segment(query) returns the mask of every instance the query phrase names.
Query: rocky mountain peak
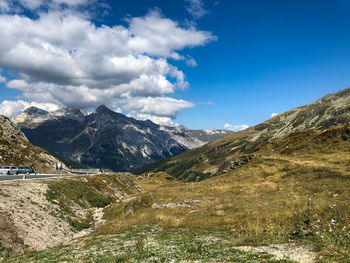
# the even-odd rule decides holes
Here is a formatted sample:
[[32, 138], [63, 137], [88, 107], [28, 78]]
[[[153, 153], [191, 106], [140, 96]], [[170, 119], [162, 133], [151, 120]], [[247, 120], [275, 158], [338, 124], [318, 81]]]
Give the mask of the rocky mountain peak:
[[105, 105], [101, 105], [97, 107], [95, 111], [95, 114], [100, 115], [109, 115], [122, 117], [126, 117], [126, 116], [120, 113], [118, 113], [112, 110]]
[[105, 105], [101, 105], [97, 107], [95, 111], [97, 113], [107, 112], [112, 111]]
[[119, 113], [116, 112], [112, 110], [105, 105], [100, 105], [100, 106], [96, 108], [95, 112], [92, 114], [88, 116], [90, 117], [89, 119], [104, 123], [104, 122], [108, 120], [113, 122], [122, 120], [128, 122], [132, 122], [135, 120], [133, 119], [128, 117], [123, 114]]
[[25, 113], [28, 115], [46, 115], [49, 113], [46, 111], [41, 109], [34, 106], [32, 106], [24, 110], [24, 114]]

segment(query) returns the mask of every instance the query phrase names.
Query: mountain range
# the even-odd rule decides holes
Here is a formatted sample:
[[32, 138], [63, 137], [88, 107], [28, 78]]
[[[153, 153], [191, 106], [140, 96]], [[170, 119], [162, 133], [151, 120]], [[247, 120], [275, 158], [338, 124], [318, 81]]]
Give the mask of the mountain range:
[[183, 127], [170, 127], [158, 125], [149, 120], [145, 121], [137, 120], [111, 110], [102, 104], [93, 113], [87, 114], [78, 108], [70, 107], [51, 112], [46, 111], [35, 107], [31, 107], [27, 109], [13, 120], [33, 144], [39, 146], [73, 166], [95, 167], [117, 171], [127, 171], [180, 153], [193, 148], [200, 146], [229, 134], [233, 132], [222, 130], [190, 130]]
[[343, 126], [350, 123], [350, 88], [331, 94], [330, 94], [308, 105], [298, 107], [276, 116], [262, 123], [239, 132], [234, 133], [210, 143], [156, 163], [146, 166], [133, 172], [140, 173], [152, 171], [156, 172], [160, 171], [168, 173], [177, 178], [187, 181], [198, 181], [213, 176], [222, 174], [227, 172], [235, 166], [235, 163], [246, 163], [249, 158], [249, 155], [257, 151], [262, 144], [278, 139], [297, 131], [316, 130], [328, 129], [337, 126]]

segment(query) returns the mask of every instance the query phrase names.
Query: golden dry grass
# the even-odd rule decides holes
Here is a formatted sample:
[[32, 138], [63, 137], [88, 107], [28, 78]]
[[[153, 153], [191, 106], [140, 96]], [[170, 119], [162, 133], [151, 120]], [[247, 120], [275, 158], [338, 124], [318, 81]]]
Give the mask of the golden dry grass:
[[[275, 242], [305, 241], [314, 244], [322, 255], [329, 255], [330, 251], [340, 258], [350, 256], [349, 245], [346, 244], [350, 236], [350, 141], [340, 137], [349, 130], [337, 127], [329, 134], [321, 131], [301, 132], [265, 145], [259, 151], [256, 158], [248, 164], [235, 169], [224, 175], [210, 178], [200, 182], [185, 183], [169, 179], [168, 175], [158, 174], [148, 178], [143, 177], [137, 181], [145, 190], [129, 202], [115, 205], [107, 209], [106, 214], [107, 223], [95, 233], [98, 235], [117, 232], [149, 225], [158, 225], [165, 228], [193, 228], [214, 231], [225, 231], [230, 234], [235, 244], [269, 244]], [[189, 200], [200, 200], [199, 205], [156, 209], [152, 208], [152, 204], [165, 205], [170, 203], [181, 204]], [[342, 237], [334, 236], [337, 230]]]

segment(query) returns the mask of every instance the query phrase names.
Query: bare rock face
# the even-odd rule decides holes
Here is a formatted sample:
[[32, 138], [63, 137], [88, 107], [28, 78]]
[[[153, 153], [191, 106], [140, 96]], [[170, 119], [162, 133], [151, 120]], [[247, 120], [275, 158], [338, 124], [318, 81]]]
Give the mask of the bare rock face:
[[55, 169], [55, 165], [58, 159], [54, 157], [44, 150], [38, 147], [34, 146], [28, 141], [26, 137], [16, 125], [8, 118], [6, 116], [0, 115], [0, 166], [8, 165], [23, 166], [34, 166], [34, 169], [38, 172], [53, 172]]
[[1, 140], [12, 141], [23, 140], [27, 140], [23, 133], [19, 130], [15, 124], [8, 118], [6, 116], [0, 115], [0, 132]]

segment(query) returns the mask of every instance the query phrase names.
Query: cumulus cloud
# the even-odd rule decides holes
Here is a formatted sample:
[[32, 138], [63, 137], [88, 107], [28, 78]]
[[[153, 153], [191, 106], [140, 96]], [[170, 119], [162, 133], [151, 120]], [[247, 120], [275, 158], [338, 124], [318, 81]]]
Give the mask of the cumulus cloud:
[[186, 65], [190, 67], [196, 67], [197, 66], [197, 62], [192, 58], [191, 58], [187, 60], [186, 61]]
[[4, 12], [9, 11], [10, 7], [9, 3], [7, 2], [9, 1], [4, 0], [0, 0], [0, 12], [2, 11]]
[[271, 118], [276, 116], [280, 114], [276, 113], [272, 113], [271, 116]]
[[52, 2], [55, 4], [61, 5], [59, 4], [64, 4], [68, 6], [74, 6], [85, 5], [92, 4], [98, 1], [96, 0], [53, 0]]
[[[67, 10], [67, 8], [76, 8], [84, 6], [85, 7], [93, 4], [97, 4], [97, 0], [0, 0], [0, 11], [10, 11], [18, 13], [24, 10], [35, 11], [41, 8], [44, 9]], [[107, 4], [102, 2], [104, 6]]]
[[153, 55], [159, 55], [165, 57], [170, 57], [174, 50], [181, 50], [187, 47], [191, 47], [204, 45], [209, 41], [216, 40], [217, 38], [207, 31], [199, 31], [193, 27], [185, 28], [181, 28], [178, 23], [170, 19], [163, 18], [158, 10], [154, 10], [144, 17], [136, 17], [129, 20], [130, 24], [130, 31], [134, 36], [130, 42], [130, 47], [140, 52], [144, 52]]
[[250, 126], [246, 125], [232, 125], [228, 123], [227, 122], [224, 126], [224, 128], [231, 131], [235, 131], [235, 132], [244, 130], [248, 128]]
[[147, 114], [137, 113], [129, 113], [128, 116], [131, 117], [135, 118], [139, 120], [145, 120], [143, 121], [150, 120], [158, 125], [171, 126], [179, 126], [179, 124], [175, 122], [174, 121], [172, 118], [168, 117], [164, 117]]
[[4, 100], [0, 105], [0, 114], [10, 117], [13, 117], [21, 113], [27, 108], [33, 106], [49, 111], [53, 111], [58, 109], [60, 108], [56, 105], [48, 103], [34, 103], [36, 102], [29, 103], [25, 101], [21, 100], [13, 101]]
[[204, 9], [202, 0], [186, 0], [186, 9], [193, 17], [197, 19], [200, 18], [209, 13], [208, 10], [206, 10]]
[[[167, 60], [171, 59], [186, 60], [188, 65], [195, 66], [197, 62], [193, 58], [188, 59], [178, 52], [185, 49], [204, 45], [217, 39], [211, 32], [199, 30], [192, 26], [182, 26], [177, 22], [164, 17], [159, 10], [154, 10], [141, 17], [127, 18], [127, 26], [118, 25], [110, 26], [105, 25], [97, 26], [86, 17], [73, 12], [68, 12], [57, 9], [51, 9], [47, 12], [38, 12], [36, 18], [31, 18], [24, 15], [3, 12], [0, 16], [0, 65], [18, 71], [18, 77], [7, 82], [7, 87], [21, 91], [23, 99], [30, 102], [45, 103], [61, 106], [78, 106], [84, 109], [92, 108], [104, 104], [115, 109], [119, 107], [134, 114], [149, 114], [173, 119], [184, 109], [195, 106], [192, 102], [174, 99], [167, 97], [177, 89], [183, 89], [188, 87], [184, 73]], [[92, 0], [76, 0], [72, 1], [64, 0], [21, 0], [23, 7], [32, 10], [38, 9], [44, 5], [78, 6], [96, 2]], [[0, 8], [9, 8], [8, 1], [0, 0]]]
[[146, 98], [134, 98], [131, 100], [129, 100], [123, 108], [129, 111], [134, 113], [136, 112], [145, 114], [149, 113], [157, 116], [174, 118], [184, 109], [194, 107], [195, 104], [184, 100], [180, 100], [167, 97], [160, 97], [156, 98], [152, 97], [148, 97]]

